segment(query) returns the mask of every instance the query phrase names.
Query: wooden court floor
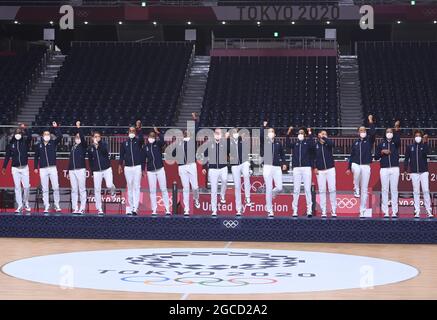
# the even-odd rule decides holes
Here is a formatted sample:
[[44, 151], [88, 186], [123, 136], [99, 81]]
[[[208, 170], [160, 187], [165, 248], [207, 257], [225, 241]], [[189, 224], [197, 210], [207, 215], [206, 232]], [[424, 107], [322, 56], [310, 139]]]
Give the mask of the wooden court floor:
[[332, 291], [303, 293], [271, 294], [206, 295], [186, 294], [141, 293], [82, 289], [63, 289], [57, 286], [43, 284], [17, 279], [0, 272], [0, 299], [189, 299], [319, 299], [437, 299], [437, 245], [409, 245], [375, 244], [283, 243], [235, 242], [202, 242], [180, 241], [134, 241], [100, 240], [50, 239], [32, 239], [0, 238], [0, 266], [15, 260], [42, 255], [64, 253], [79, 251], [121, 249], [144, 248], [167, 248], [190, 247], [271, 249], [298, 250], [360, 255], [393, 260], [414, 266], [419, 270], [419, 275], [409, 280], [393, 284], [379, 286], [369, 289], [352, 289]]

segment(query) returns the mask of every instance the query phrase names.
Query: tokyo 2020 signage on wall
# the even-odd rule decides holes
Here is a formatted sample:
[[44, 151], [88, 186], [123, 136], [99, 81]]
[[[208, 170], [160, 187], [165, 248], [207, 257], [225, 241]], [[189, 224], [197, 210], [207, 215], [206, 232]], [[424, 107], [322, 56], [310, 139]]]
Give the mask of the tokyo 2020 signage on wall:
[[248, 249], [175, 248], [161, 248], [159, 249], [130, 249], [76, 252], [35, 257], [12, 262], [3, 266], [2, 271], [11, 276], [21, 279], [64, 287], [137, 292], [178, 293], [221, 294], [292, 293], [361, 288], [366, 288], [399, 282], [418, 276], [418, 270], [411, 266], [393, 261], [369, 257], [321, 252]]

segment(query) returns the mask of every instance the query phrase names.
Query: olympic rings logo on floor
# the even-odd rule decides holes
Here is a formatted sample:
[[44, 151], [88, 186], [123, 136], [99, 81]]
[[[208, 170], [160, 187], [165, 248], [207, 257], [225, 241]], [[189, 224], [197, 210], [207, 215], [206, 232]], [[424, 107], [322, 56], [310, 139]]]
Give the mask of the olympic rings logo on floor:
[[358, 203], [357, 199], [353, 198], [337, 198], [337, 207], [342, 209], [345, 208], [350, 209], [354, 207], [354, 206], [358, 204]]
[[196, 285], [216, 287], [235, 287], [251, 285], [262, 285], [273, 284], [277, 282], [277, 279], [265, 278], [251, 278], [247, 277], [243, 278], [232, 278], [226, 279], [214, 277], [186, 277], [176, 278], [172, 279], [167, 277], [161, 276], [129, 276], [121, 278], [121, 280], [126, 282], [141, 283], [145, 285], [164, 286], [175, 286]]

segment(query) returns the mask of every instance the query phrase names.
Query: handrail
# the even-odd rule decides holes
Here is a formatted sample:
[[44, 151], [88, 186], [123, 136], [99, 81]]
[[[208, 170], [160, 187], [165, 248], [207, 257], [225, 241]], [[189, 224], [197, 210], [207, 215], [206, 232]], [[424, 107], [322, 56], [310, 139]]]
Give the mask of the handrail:
[[[71, 41], [71, 44], [92, 44], [99, 43], [118, 44], [128, 44], [126, 43], [133, 44], [137, 43], [141, 44], [143, 42], [135, 41], [108, 41], [104, 40], [100, 41], [84, 40], [77, 40], [75, 41]], [[161, 41], [155, 40], [157, 41], [151, 41], [145, 42], [148, 44], [152, 43], [153, 44], [186, 44], [191, 42], [189, 41]]]
[[180, 114], [180, 110], [183, 99], [186, 89], [188, 78], [189, 80], [190, 72], [191, 68], [194, 61], [195, 53], [195, 44], [193, 44], [193, 46], [188, 63], [185, 71], [184, 78], [179, 94], [179, 95], [177, 103], [177, 110], [175, 115], [174, 116], [174, 120], [178, 119]]
[[327, 39], [311, 37], [294, 37], [272, 38], [215, 38], [212, 39], [212, 49], [263, 49], [267, 48], [282, 49], [301, 49], [305, 50], [310, 49], [337, 49], [337, 41]]
[[145, 38], [136, 40], [133, 42], [144, 42], [154, 38], [154, 36], [152, 36]]
[[[330, 138], [334, 143], [335, 146], [334, 151], [334, 155], [338, 157], [344, 156], [348, 158], [352, 145], [357, 140], [357, 136], [339, 137], [334, 136]], [[116, 136], [103, 136], [102, 140], [107, 142], [110, 155], [114, 158], [119, 155], [120, 145], [127, 139], [127, 135], [120, 135]], [[59, 145], [58, 153], [68, 155], [69, 147], [72, 143], [73, 137], [68, 135], [64, 135], [60, 144]], [[414, 143], [414, 139], [411, 137], [401, 137], [400, 156], [404, 155], [405, 150], [409, 144]], [[436, 158], [437, 154], [434, 154], [434, 151], [437, 151], [437, 138], [433, 137], [428, 138], [428, 143], [432, 151], [430, 157]], [[3, 140], [5, 145], [0, 145], [0, 154], [4, 154], [7, 141]], [[251, 144], [258, 147], [260, 144], [259, 138], [252, 138], [254, 139]], [[284, 136], [280, 136], [276, 138], [283, 144], [285, 144], [287, 138]], [[92, 136], [86, 136], [86, 140], [90, 145], [92, 142]], [[377, 136], [375, 145], [379, 144], [382, 140], [382, 138]], [[291, 143], [297, 141], [297, 137], [293, 136], [290, 140]], [[33, 140], [33, 144], [40, 138], [37, 134]], [[197, 141], [198, 146], [203, 143], [203, 141]], [[2, 141], [1, 137], [0, 141]]]

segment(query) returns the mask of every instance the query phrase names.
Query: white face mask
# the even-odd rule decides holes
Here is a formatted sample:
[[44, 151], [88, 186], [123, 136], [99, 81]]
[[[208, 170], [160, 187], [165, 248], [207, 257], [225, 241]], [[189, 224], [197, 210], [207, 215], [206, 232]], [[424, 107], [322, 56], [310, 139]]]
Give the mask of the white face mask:
[[16, 140], [20, 140], [22, 138], [21, 134], [15, 134], [14, 136]]
[[361, 138], [364, 138], [362, 139], [366, 138], [367, 134], [366, 132], [360, 132], [360, 134], [359, 134]]
[[389, 132], [387, 133], [386, 134], [386, 138], [390, 140], [393, 138], [393, 133]]
[[235, 140], [238, 139], [239, 135], [238, 133], [235, 133], [234, 132], [233, 137]]
[[185, 137], [184, 136], [183, 141], [188, 142], [190, 139], [190, 137]]
[[130, 139], [131, 139], [135, 138], [135, 134], [133, 133], [129, 133], [129, 135], [128, 135]]
[[275, 137], [275, 133], [273, 132], [268, 132], [268, 138], [270, 139], [274, 139]]
[[415, 139], [416, 144], [417, 143], [421, 143], [422, 139], [422, 137], [420, 136], [416, 136]]
[[153, 143], [155, 142], [155, 138], [148, 138], [148, 142], [152, 144]]
[[44, 141], [47, 142], [51, 140], [49, 139], [51, 139], [49, 135], [44, 135], [43, 138]]
[[304, 139], [304, 135], [302, 134], [298, 134], [298, 139], [299, 141], [303, 141]]
[[79, 138], [75, 138], [75, 142], [76, 144], [80, 144], [81, 143], [81, 139]]

